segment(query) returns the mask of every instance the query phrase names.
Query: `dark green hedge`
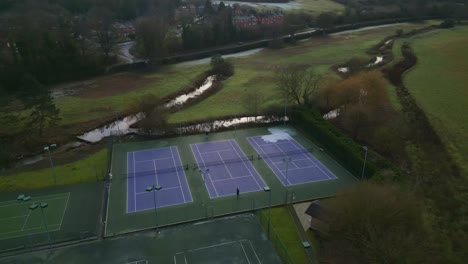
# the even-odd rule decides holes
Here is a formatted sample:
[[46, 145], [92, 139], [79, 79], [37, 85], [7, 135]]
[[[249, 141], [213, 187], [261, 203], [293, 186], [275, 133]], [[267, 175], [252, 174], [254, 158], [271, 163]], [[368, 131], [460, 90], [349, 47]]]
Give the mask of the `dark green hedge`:
[[[317, 111], [301, 108], [294, 108], [290, 113], [290, 122], [295, 126], [303, 130], [306, 134], [314, 139], [342, 165], [355, 176], [360, 177], [362, 172], [364, 157], [362, 146], [361, 146], [340, 132], [334, 127], [322, 118], [322, 116]], [[377, 166], [368, 160], [367, 159], [365, 178], [371, 178], [378, 173]]]

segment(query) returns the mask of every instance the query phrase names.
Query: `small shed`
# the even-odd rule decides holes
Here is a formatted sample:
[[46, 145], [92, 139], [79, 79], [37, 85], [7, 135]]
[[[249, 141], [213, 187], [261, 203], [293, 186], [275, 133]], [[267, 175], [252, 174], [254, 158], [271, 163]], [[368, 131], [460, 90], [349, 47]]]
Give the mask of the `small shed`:
[[305, 214], [311, 216], [310, 223], [310, 228], [314, 231], [316, 231], [320, 233], [327, 233], [328, 229], [328, 224], [326, 221], [326, 211], [322, 204], [319, 200], [317, 200], [312, 202], [308, 208], [306, 209]]

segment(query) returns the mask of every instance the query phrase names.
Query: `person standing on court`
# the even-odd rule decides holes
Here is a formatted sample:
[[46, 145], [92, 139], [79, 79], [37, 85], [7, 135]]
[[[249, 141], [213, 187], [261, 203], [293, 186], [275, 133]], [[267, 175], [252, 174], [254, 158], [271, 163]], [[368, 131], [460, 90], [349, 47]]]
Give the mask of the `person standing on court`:
[[238, 187], [236, 190], [236, 195], [239, 196], [240, 192]]

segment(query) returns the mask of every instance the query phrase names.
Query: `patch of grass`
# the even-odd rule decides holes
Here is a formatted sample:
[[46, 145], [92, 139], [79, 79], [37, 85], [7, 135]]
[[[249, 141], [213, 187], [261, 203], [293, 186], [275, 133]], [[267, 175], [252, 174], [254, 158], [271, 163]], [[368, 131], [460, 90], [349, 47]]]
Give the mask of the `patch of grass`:
[[319, 14], [323, 12], [335, 12], [340, 13], [344, 11], [345, 10], [345, 6], [341, 4], [331, 0], [296, 0], [293, 2], [301, 4], [301, 10], [304, 10], [318, 15]]
[[402, 106], [398, 98], [396, 91], [396, 87], [389, 83], [387, 85], [387, 89], [389, 97], [390, 102], [394, 110], [399, 111], [403, 110], [402, 109]]
[[[288, 210], [285, 206], [271, 208], [271, 239], [274, 245], [278, 252], [287, 252], [293, 263], [307, 263], [307, 254], [304, 249], [302, 245], [302, 241], [298, 233], [297, 228]], [[268, 214], [268, 209], [261, 211], [262, 217], [262, 223], [266, 229], [267, 228]]]
[[[92, 120], [108, 116], [114, 116], [114, 113], [123, 111], [128, 107], [132, 100], [151, 93], [163, 97], [171, 94], [191, 85], [191, 82], [200, 74], [210, 67], [207, 65], [192, 67], [177, 67], [173, 66], [167, 67], [157, 72], [141, 76], [141, 78], [148, 78], [153, 80], [143, 86], [131, 91], [122, 93], [118, 93], [108, 96], [102, 96], [94, 98], [83, 97], [78, 95], [58, 98], [55, 103], [60, 110], [61, 125], [70, 124]], [[102, 87], [102, 89], [107, 89], [110, 87]], [[94, 89], [100, 89], [99, 86]]]
[[190, 121], [221, 116], [248, 113], [246, 102], [235, 103], [236, 99], [243, 100], [243, 94], [249, 90], [258, 90], [264, 100], [261, 106], [263, 110], [271, 106], [279, 106], [283, 104], [274, 84], [274, 68], [278, 65], [283, 65], [292, 63], [308, 65], [318, 73], [336, 76], [329, 68], [334, 65], [345, 62], [353, 57], [359, 57], [366, 56], [365, 52], [384, 38], [394, 33], [399, 28], [410, 30], [425, 27], [426, 23], [406, 24], [390, 26], [351, 33], [319, 38], [314, 38], [280, 50], [271, 50], [267, 49], [250, 56], [239, 58], [230, 59], [235, 66], [235, 74], [224, 82], [224, 86], [222, 90], [201, 102], [171, 115], [168, 122], [175, 123], [182, 121]]
[[[107, 159], [107, 149], [104, 149], [84, 159], [55, 167], [55, 170], [57, 178], [57, 185], [64, 185], [96, 181], [103, 178], [105, 171]], [[53, 186], [54, 182], [53, 172], [51, 168], [38, 170], [15, 173], [17, 174], [5, 175], [0, 177], [0, 191], [8, 191], [23, 190], [38, 189]]]
[[464, 171], [468, 173], [468, 158], [467, 154], [468, 146], [468, 117], [465, 113], [468, 102], [468, 91], [466, 87], [468, 80], [467, 68], [468, 70], [468, 51], [466, 47], [468, 40], [468, 25], [448, 30], [438, 30], [414, 37], [408, 40], [413, 48], [418, 58], [418, 63], [405, 77], [405, 83], [419, 105], [426, 113], [430, 121], [458, 164], [463, 167]]

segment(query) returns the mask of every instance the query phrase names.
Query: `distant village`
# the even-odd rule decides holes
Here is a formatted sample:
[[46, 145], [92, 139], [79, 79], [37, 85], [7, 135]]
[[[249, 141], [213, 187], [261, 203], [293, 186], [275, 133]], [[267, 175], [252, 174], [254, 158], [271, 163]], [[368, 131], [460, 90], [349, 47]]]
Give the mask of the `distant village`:
[[[222, 2], [211, 4], [213, 10], [218, 10], [220, 5], [224, 5], [231, 8], [232, 10], [231, 22], [236, 29], [241, 30], [257, 29], [263, 26], [281, 26], [284, 21], [284, 14], [279, 10], [274, 10], [263, 11], [255, 10], [250, 7], [238, 4], [230, 5], [226, 5]], [[175, 10], [175, 14], [174, 19], [176, 23], [184, 19], [189, 18], [193, 19], [193, 23], [198, 24], [208, 23], [209, 19], [209, 16], [206, 11], [206, 2], [203, 2], [195, 0], [185, 0], [181, 6]], [[127, 21], [125, 22], [118, 22], [114, 23], [114, 27], [119, 38], [125, 39], [135, 35], [136, 31], [135, 21]]]

